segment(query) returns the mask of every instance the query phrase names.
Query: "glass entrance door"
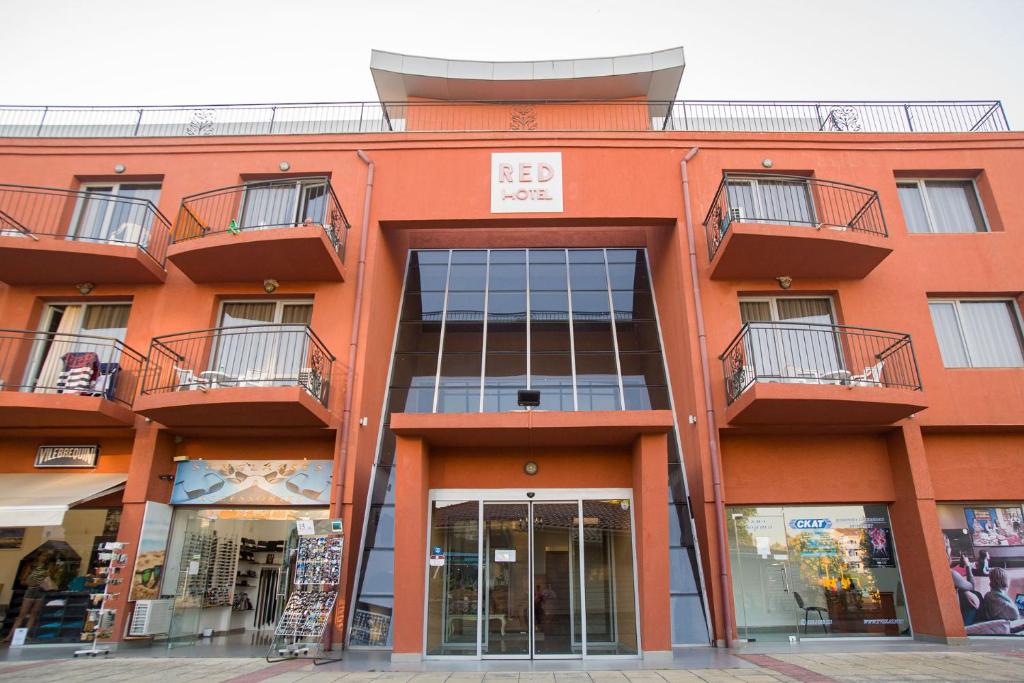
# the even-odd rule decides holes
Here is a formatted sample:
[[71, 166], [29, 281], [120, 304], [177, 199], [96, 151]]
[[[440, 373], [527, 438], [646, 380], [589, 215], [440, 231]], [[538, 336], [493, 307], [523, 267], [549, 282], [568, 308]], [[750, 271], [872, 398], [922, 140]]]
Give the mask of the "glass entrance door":
[[490, 500], [483, 495], [476, 500], [436, 500], [432, 503], [427, 605], [426, 655], [474, 655], [487, 658], [578, 657], [590, 654], [638, 654], [638, 648], [631, 512], [628, 498], [524, 501]]

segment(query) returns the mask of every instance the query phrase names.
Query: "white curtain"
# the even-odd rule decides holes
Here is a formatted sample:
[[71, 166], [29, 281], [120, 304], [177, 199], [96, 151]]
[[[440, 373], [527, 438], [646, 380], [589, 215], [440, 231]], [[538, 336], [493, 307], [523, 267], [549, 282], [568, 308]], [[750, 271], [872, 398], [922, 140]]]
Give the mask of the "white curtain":
[[970, 181], [926, 181], [926, 189], [934, 221], [934, 231], [938, 233], [957, 233], [982, 231], [984, 225], [973, 185]]
[[291, 226], [295, 224], [296, 196], [298, 189], [298, 183], [294, 184], [248, 187], [245, 191], [244, 207], [240, 227], [246, 229]]
[[762, 217], [771, 221], [785, 224], [800, 223], [815, 223], [808, 187], [806, 181], [774, 180], [757, 181], [761, 200], [764, 208]]
[[963, 344], [954, 303], [929, 303], [930, 309], [944, 367], [969, 367], [969, 363], [966, 350]]
[[1024, 367], [1021, 336], [1012, 302], [1003, 302], [960, 302], [960, 312], [965, 336], [970, 353], [971, 363], [974, 367]]
[[[47, 349], [35, 385], [34, 393], [55, 393], [59, 375], [64, 369], [63, 355], [73, 350], [75, 343], [74, 339], [65, 335], [75, 334], [79, 332], [82, 319], [83, 307], [77, 305], [65, 306], [57, 331]], [[40, 333], [37, 343], [45, 348], [52, 336], [46, 333]]]
[[898, 185], [898, 193], [909, 232], [916, 233], [926, 233], [930, 231], [927, 215], [920, 189], [917, 184]]
[[[843, 368], [838, 341], [833, 333], [830, 302], [825, 299], [793, 298], [780, 298], [775, 301], [778, 318], [773, 320], [771, 303], [766, 301], [746, 301], [740, 303], [742, 322], [752, 324], [746, 339], [746, 363], [753, 365], [759, 377], [791, 378], [819, 376]], [[802, 324], [789, 325], [785, 323], [811, 323], [813, 327]], [[759, 326], [756, 322], [776, 322]]]

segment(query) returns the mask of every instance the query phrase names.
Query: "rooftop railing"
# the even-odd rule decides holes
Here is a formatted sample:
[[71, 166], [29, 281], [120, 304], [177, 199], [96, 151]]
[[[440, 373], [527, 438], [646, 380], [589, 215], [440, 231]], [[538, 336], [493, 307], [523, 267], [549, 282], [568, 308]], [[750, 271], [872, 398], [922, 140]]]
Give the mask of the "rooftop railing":
[[143, 395], [180, 391], [206, 391], [219, 388], [300, 386], [322, 404], [327, 405], [331, 375], [334, 357], [307, 324], [268, 324], [216, 328], [161, 336], [152, 340], [142, 388]]
[[172, 237], [175, 243], [216, 234], [314, 225], [323, 227], [339, 258], [344, 262], [349, 222], [327, 177], [303, 177], [254, 182], [208, 191], [183, 198]]
[[46, 238], [104, 244], [136, 246], [154, 259], [162, 268], [165, 264], [167, 247], [170, 237], [170, 222], [149, 200], [90, 191], [80, 191], [55, 188], [0, 184], [0, 237], [21, 237], [34, 240]]
[[725, 381], [727, 402], [731, 404], [750, 386], [756, 382], [896, 388], [920, 390], [921, 384], [918, 366], [909, 334], [839, 325], [791, 322], [747, 322], [719, 358], [722, 363]]
[[0, 106], [0, 137], [58, 138], [77, 137], [150, 137], [421, 132], [477, 132], [696, 131], [905, 133], [926, 132], [994, 132], [1010, 130], [1001, 101], [747, 101], [701, 100], [661, 101], [622, 100], [618, 101], [427, 102], [406, 103], [350, 102], [161, 106]]
[[39, 394], [88, 396], [99, 397], [131, 406], [135, 397], [144, 360], [143, 355], [115, 338], [82, 334], [68, 334], [6, 329], [0, 331], [0, 391], [16, 391]]
[[704, 220], [710, 259], [714, 258], [731, 225], [742, 222], [762, 223], [810, 227], [841, 232], [846, 230], [887, 237], [887, 229], [878, 194], [875, 190], [841, 182], [798, 176], [774, 174], [739, 174], [726, 172]]

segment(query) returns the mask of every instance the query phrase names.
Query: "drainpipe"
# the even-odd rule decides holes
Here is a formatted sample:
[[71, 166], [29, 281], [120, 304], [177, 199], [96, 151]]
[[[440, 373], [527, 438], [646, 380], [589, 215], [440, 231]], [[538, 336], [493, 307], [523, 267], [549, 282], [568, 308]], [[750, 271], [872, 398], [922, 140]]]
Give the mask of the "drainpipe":
[[[362, 150], [357, 150], [356, 154], [368, 167], [366, 186], [364, 192], [364, 204], [360, 236], [352, 330], [350, 339], [348, 365], [346, 376], [344, 405], [340, 430], [341, 446], [333, 474], [338, 515], [341, 516], [344, 493], [344, 482], [347, 465], [350, 429], [356, 361], [359, 341], [360, 319], [362, 309], [370, 209], [373, 190], [375, 164]], [[333, 625], [328, 631], [328, 650], [333, 646]]]
[[724, 629], [724, 640], [726, 647], [732, 647], [733, 619], [730, 597], [731, 587], [726, 567], [728, 556], [725, 511], [722, 489], [722, 469], [717, 434], [717, 428], [711, 389], [708, 352], [692, 217], [687, 164], [700, 150], [695, 146], [682, 158], [681, 165], [685, 223], [689, 253], [691, 280], [694, 299], [708, 433], [708, 446], [711, 464], [717, 541], [716, 546], [719, 567]]

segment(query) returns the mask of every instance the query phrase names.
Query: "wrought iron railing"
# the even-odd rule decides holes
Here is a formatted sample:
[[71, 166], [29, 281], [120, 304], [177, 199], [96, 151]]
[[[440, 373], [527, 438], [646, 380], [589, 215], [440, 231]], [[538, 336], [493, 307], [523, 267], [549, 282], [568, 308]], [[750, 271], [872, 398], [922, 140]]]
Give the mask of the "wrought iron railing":
[[45, 238], [105, 244], [136, 246], [151, 257], [163, 268], [166, 260], [166, 252], [170, 237], [170, 221], [148, 200], [95, 192], [31, 186], [0, 184], [0, 237], [13, 236], [34, 240]]
[[839, 325], [789, 322], [749, 322], [744, 325], [719, 358], [722, 362], [727, 402], [731, 403], [755, 382], [770, 382], [898, 388], [921, 390], [919, 370], [909, 334]]
[[770, 132], [994, 132], [1010, 130], [1002, 105], [998, 100], [882, 102], [878, 101], [740, 101], [712, 100], [660, 101], [625, 100], [621, 101], [431, 102], [343, 102], [213, 105], [80, 107], [72, 106], [0, 106], [0, 137], [135, 137], [423, 132], [572, 131], [733, 131]]
[[15, 391], [40, 394], [89, 396], [103, 398], [131, 406], [135, 397], [144, 361], [143, 355], [116, 338], [78, 334], [69, 334], [5, 329], [0, 331], [0, 391]]
[[206, 391], [219, 388], [301, 386], [321, 403], [327, 406], [334, 357], [307, 324], [261, 324], [210, 329], [160, 336], [152, 340], [142, 387], [142, 394], [153, 394], [177, 391]]
[[182, 202], [174, 228], [173, 241], [179, 242], [215, 234], [314, 225], [323, 227], [335, 250], [344, 262], [349, 223], [328, 178], [319, 176], [255, 181], [240, 185], [216, 189], [185, 197]]
[[797, 176], [773, 174], [739, 174], [726, 172], [704, 220], [710, 259], [713, 259], [730, 226], [740, 222], [750, 222], [814, 227], [838, 231], [854, 231], [887, 237], [887, 228], [877, 191], [847, 183]]

